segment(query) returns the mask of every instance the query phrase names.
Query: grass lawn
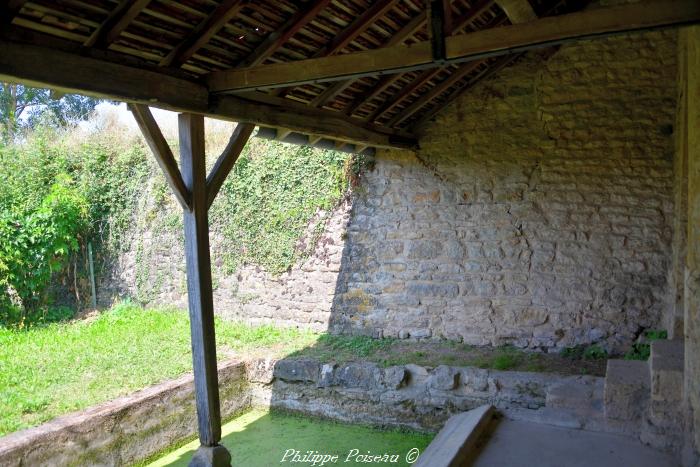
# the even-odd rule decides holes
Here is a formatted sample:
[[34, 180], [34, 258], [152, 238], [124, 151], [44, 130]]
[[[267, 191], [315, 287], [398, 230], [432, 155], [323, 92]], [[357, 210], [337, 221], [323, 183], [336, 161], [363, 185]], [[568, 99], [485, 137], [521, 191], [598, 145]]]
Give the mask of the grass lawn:
[[[145, 309], [129, 304], [120, 304], [112, 309], [85, 319], [34, 327], [23, 331], [0, 328], [0, 436], [18, 430], [37, 425], [63, 414], [92, 406], [192, 371], [188, 316], [186, 312], [168, 309]], [[583, 351], [561, 355], [525, 352], [511, 347], [476, 347], [445, 340], [412, 341], [396, 339], [376, 339], [360, 336], [336, 336], [270, 326], [253, 327], [238, 323], [216, 320], [217, 350], [219, 359], [262, 357], [310, 357], [339, 363], [356, 360], [372, 361], [384, 366], [412, 363], [432, 367], [443, 364], [455, 366], [472, 366], [502, 370], [545, 371], [563, 374], [604, 374], [605, 359], [587, 360]]]
[[[382, 430], [364, 426], [348, 425], [335, 422], [262, 410], [253, 410], [226, 423], [222, 428], [222, 444], [228, 448], [232, 456], [232, 465], [255, 467], [265, 467], [282, 464], [299, 465], [377, 465], [377, 463], [366, 463], [366, 455], [395, 456], [396, 462], [378, 463], [382, 465], [408, 466], [413, 462], [406, 462], [406, 456], [416, 455], [427, 447], [434, 435], [395, 430]], [[195, 440], [146, 465], [150, 467], [186, 467], [192, 455], [199, 445], [199, 441]], [[318, 460], [315, 464], [311, 461], [305, 462], [303, 458], [292, 461], [296, 450], [301, 457], [311, 451], [312, 455], [338, 456], [336, 462]]]
[[[17, 331], [0, 328], [0, 435], [42, 423], [62, 414], [81, 409], [130, 393], [156, 383], [190, 372], [192, 367], [188, 316], [186, 312], [160, 309], [144, 309], [131, 305], [120, 305], [91, 319], [54, 324], [25, 331]], [[315, 342], [317, 335], [292, 329], [283, 330], [268, 326], [254, 328], [249, 326], [217, 320], [216, 324], [218, 355], [220, 359], [230, 358], [239, 353], [249, 354], [263, 349], [283, 355]]]

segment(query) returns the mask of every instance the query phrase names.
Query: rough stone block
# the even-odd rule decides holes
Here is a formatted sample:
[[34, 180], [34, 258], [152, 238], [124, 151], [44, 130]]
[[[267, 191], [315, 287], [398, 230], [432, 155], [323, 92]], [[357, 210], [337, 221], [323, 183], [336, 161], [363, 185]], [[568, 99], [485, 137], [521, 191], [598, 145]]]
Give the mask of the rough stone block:
[[435, 369], [429, 379], [428, 384], [431, 388], [435, 389], [448, 391], [456, 388], [459, 383], [459, 372], [453, 368], [444, 365], [440, 365]]
[[247, 362], [246, 367], [249, 381], [256, 383], [270, 384], [274, 378], [274, 369], [276, 361], [269, 358], [258, 359]]
[[401, 366], [395, 366], [387, 368], [383, 371], [382, 383], [384, 387], [395, 390], [399, 389], [405, 385], [408, 377], [408, 373], [405, 367]]
[[349, 388], [357, 388], [372, 389], [378, 386], [381, 377], [379, 369], [376, 364], [363, 362], [351, 363], [337, 370], [335, 379], [339, 385]]
[[605, 416], [610, 419], [634, 421], [640, 419], [647, 409], [650, 393], [650, 376], [648, 363], [644, 361], [633, 361], [608, 359], [604, 392]]
[[338, 366], [335, 364], [323, 364], [321, 368], [318, 383], [318, 387], [328, 387], [332, 386], [335, 382], [335, 370]]
[[320, 365], [318, 361], [306, 359], [284, 359], [279, 361], [275, 364], [274, 373], [274, 377], [291, 382], [311, 382], [316, 383], [319, 377]]

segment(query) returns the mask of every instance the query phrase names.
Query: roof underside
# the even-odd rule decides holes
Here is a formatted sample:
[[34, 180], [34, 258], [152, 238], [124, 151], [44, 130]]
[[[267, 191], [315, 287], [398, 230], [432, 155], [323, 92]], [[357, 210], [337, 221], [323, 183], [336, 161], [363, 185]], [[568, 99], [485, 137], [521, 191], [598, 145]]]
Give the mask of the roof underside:
[[[426, 2], [419, 0], [323, 0], [319, 1], [155, 0], [37, 0], [25, 2], [15, 0], [11, 28], [31, 30], [89, 47], [107, 49], [171, 71], [177, 68], [194, 77], [201, 77], [211, 72], [241, 67], [293, 61], [362, 51], [429, 40]], [[391, 129], [408, 130], [431, 117], [460, 91], [470, 87], [488, 75], [517, 59], [518, 55], [508, 55], [431, 69], [269, 90], [264, 93], [315, 108], [330, 110], [369, 125]], [[451, 36], [511, 24], [509, 18], [494, 0], [453, 0], [449, 5], [452, 27]], [[581, 9], [583, 0], [531, 0], [530, 5], [539, 18]], [[248, 91], [244, 96], [257, 99], [262, 91]]]

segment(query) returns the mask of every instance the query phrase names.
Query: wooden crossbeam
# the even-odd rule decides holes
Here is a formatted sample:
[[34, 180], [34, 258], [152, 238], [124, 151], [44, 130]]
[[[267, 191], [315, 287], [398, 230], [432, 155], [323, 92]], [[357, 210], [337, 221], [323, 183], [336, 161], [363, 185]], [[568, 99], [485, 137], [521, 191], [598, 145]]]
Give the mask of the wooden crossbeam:
[[[178, 72], [168, 73], [161, 69], [154, 70], [131, 63], [114, 63], [119, 60], [126, 61], [120, 55], [104, 51], [75, 49], [75, 44], [37, 33], [24, 31], [21, 35], [23, 42], [0, 38], [0, 80], [23, 83], [32, 86], [50, 88], [67, 93], [80, 93], [98, 97], [142, 104], [174, 111], [196, 113], [221, 119], [248, 122], [267, 126], [288, 128], [300, 133], [322, 135], [330, 139], [367, 144], [373, 147], [413, 148], [417, 144], [415, 138], [402, 135], [387, 129], [381, 130], [357, 122], [337, 112], [318, 110], [281, 100], [276, 102], [260, 102], [235, 96], [223, 96], [213, 99], [204, 84], [177, 76]], [[35, 43], [50, 42], [51, 47], [25, 42], [29, 40]]]
[[[314, 53], [313, 58], [325, 57], [330, 56], [339, 52], [352, 42], [372, 24], [385, 14], [389, 10], [394, 7], [398, 0], [381, 0], [375, 2], [362, 14], [353, 20], [348, 27], [343, 30], [340, 34], [333, 39], [331, 43]], [[323, 98], [328, 98], [342, 91], [338, 89], [342, 84], [338, 82], [338, 88], [333, 89]], [[327, 102], [320, 98], [314, 106], [318, 107]], [[280, 90], [275, 94], [282, 97], [286, 94], [286, 90]]]
[[[425, 24], [426, 18], [426, 12], [420, 12], [422, 13], [415, 17], [397, 32], [391, 36], [390, 40], [385, 45], [385, 47], [392, 47], [401, 44], [412, 36]], [[349, 80], [336, 83], [330, 86], [320, 95], [312, 101], [311, 105], [318, 107], [322, 106], [343, 91], [352, 84], [353, 80]], [[345, 113], [350, 116], [354, 110], [350, 111], [350, 108], [354, 106], [356, 102], [353, 102]], [[367, 98], [362, 97], [357, 104], [358, 108]], [[378, 85], [376, 85], [369, 93], [373, 94]]]
[[229, 22], [240, 10], [245, 3], [241, 0], [224, 0], [203, 22], [199, 24], [195, 30], [187, 37], [165, 57], [160, 62], [159, 66], [173, 66], [177, 67], [182, 65], [190, 58]]
[[250, 137], [255, 127], [255, 124], [243, 123], [239, 123], [236, 127], [226, 147], [220, 155], [206, 180], [207, 192], [207, 207], [210, 207], [239, 156], [246, 143]]
[[[529, 50], [578, 40], [609, 36], [628, 32], [691, 24], [700, 22], [700, 3], [695, 0], [660, 0], [601, 8], [530, 21], [525, 23], [478, 31], [446, 38], [446, 63], [458, 63]], [[235, 70], [230, 70], [211, 73], [208, 77], [208, 83], [211, 91], [218, 92], [276, 88], [353, 78], [435, 67], [442, 65], [433, 60], [430, 41], [409, 46], [397, 46], [355, 53]]]
[[239, 67], [246, 67], [258, 65], [270, 56], [300, 30], [306, 26], [311, 21], [330, 3], [330, 0], [321, 0], [319, 1], [310, 1], [307, 8], [298, 10], [279, 30], [271, 32], [253, 52], [240, 63]]
[[[387, 122], [387, 126], [394, 126], [404, 121], [430, 104], [432, 100], [437, 98], [443, 93], [456, 84], [475, 69], [472, 62], [463, 65], [443, 82], [439, 84], [434, 88], [430, 90], [401, 112]], [[505, 12], [512, 24], [522, 23], [535, 20], [537, 17], [528, 0], [497, 0], [498, 4]], [[500, 25], [503, 22], [499, 22], [496, 26]], [[401, 99], [396, 99], [395, 102]]]
[[[424, 71], [419, 75], [406, 87], [401, 90], [400, 93], [387, 99], [385, 103], [377, 108], [366, 120], [371, 122], [375, 121], [382, 115], [401, 103], [404, 99], [423, 86], [441, 72], [441, 69], [429, 69]], [[488, 2], [484, 2], [480, 5], [475, 5], [474, 9], [462, 17], [458, 18], [456, 22], [451, 21], [444, 26], [443, 32], [448, 36], [462, 29], [467, 26], [482, 13], [488, 4], [489, 9], [494, 0], [489, 0]], [[491, 24], [490, 27], [499, 26], [504, 21], [497, 21], [495, 24]], [[396, 79], [400, 78], [400, 75], [395, 75]], [[467, 18], [470, 22], [465, 22]], [[433, 42], [433, 49], [435, 45]]]
[[148, 107], [141, 104], [130, 104], [129, 109], [132, 113], [144, 137], [163, 173], [167, 182], [178, 201], [185, 210], [191, 210], [191, 195], [184, 182], [176, 161], [168, 144], [162, 134]]
[[128, 26], [133, 20], [148, 4], [151, 0], [121, 0], [117, 7], [112, 11], [102, 25], [95, 30], [83, 45], [87, 47], [97, 46], [101, 47], [105, 47], [116, 40], [119, 36]]

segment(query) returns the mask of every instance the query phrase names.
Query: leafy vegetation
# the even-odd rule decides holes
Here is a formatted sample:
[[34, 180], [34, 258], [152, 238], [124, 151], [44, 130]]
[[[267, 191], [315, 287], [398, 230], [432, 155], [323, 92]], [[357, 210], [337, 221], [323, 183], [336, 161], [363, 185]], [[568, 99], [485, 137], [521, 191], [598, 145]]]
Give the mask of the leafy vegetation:
[[[101, 138], [70, 139], [68, 134], [46, 130], [36, 132], [21, 145], [0, 146], [0, 198], [3, 202], [0, 206], [0, 324], [23, 326], [33, 322], [49, 319], [56, 315], [48, 289], [51, 282], [56, 282], [58, 273], [67, 274], [67, 266], [72, 260], [74, 276], [84, 271], [86, 267], [77, 268], [88, 239], [105, 249], [116, 248], [129, 225], [140, 184], [150, 171], [144, 148], [135, 139], [121, 140], [104, 134]], [[78, 278], [73, 276], [72, 284], [79, 284]], [[61, 317], [65, 311], [58, 310]]]
[[624, 356], [625, 360], [647, 360], [650, 355], [650, 341], [662, 339], [667, 339], [668, 335], [666, 330], [646, 330], [643, 334], [644, 341], [635, 343], [632, 346]]
[[20, 204], [13, 209], [11, 205], [0, 211], [0, 262], [2, 266], [0, 273], [0, 283], [6, 284], [16, 295], [0, 294], [0, 305], [4, 311], [0, 316], [1, 321], [18, 323], [22, 326], [27, 318], [37, 320], [31, 313], [37, 313], [44, 302], [45, 291], [52, 274], [63, 267], [69, 254], [78, 250], [78, 237], [83, 229], [87, 216], [87, 204], [85, 198], [72, 187], [70, 179], [62, 173], [37, 208]]
[[564, 348], [561, 352], [561, 356], [574, 360], [604, 360], [608, 358], [608, 354], [607, 351], [598, 345], [579, 345], [577, 346]]
[[[252, 140], [247, 146], [224, 185], [211, 213], [211, 223], [218, 224], [227, 242], [224, 259], [227, 272], [235, 271], [241, 264], [250, 263], [261, 266], [269, 272], [279, 273], [288, 269], [301, 257], [312, 251], [316, 238], [324, 226], [324, 221], [332, 209], [345, 194], [348, 187], [346, 172], [348, 154], [327, 150], [320, 150], [302, 146], [294, 146], [271, 141]], [[315, 231], [306, 232], [314, 216], [318, 216]]]
[[[143, 242], [143, 233], [148, 231], [171, 242], [163, 247], [178, 247], [174, 242], [182, 241], [182, 215], [149, 151], [137, 135], [107, 121], [90, 132], [74, 130], [58, 131], [41, 127], [20, 142], [0, 146], [0, 198], [0, 241], [0, 325], [24, 325], [65, 315], [64, 309], [56, 310], [50, 285], [59, 283], [75, 295], [78, 308], [89, 299], [89, 283], [87, 279], [86, 246], [88, 240], [94, 245], [98, 278], [122, 250], [133, 249], [136, 253], [136, 294], [133, 298], [143, 303], [149, 302], [165, 279], [163, 271], [152, 268], [152, 252]], [[348, 154], [253, 139], [247, 145], [213, 206], [210, 216], [211, 228], [225, 243], [218, 246], [217, 257], [225, 272], [231, 273], [243, 264], [256, 264], [273, 273], [283, 272], [312, 250], [330, 212], [346, 194], [349, 186], [368, 165], [367, 158], [351, 159]], [[208, 132], [209, 165], [214, 164], [219, 148], [226, 141], [227, 131]]]
[[[79, 410], [189, 372], [192, 368], [188, 316], [185, 312], [163, 309], [144, 310], [132, 304], [125, 303], [86, 320], [35, 326], [27, 330], [0, 328], [0, 435], [38, 424], [70, 411]], [[318, 336], [307, 332], [290, 329], [279, 329], [271, 326], [253, 327], [242, 324], [216, 320], [218, 358], [228, 358], [243, 353], [254, 355], [258, 352], [274, 355], [283, 355], [313, 343]]]
[[90, 115], [99, 101], [88, 97], [77, 95], [58, 95], [47, 89], [33, 88], [18, 84], [0, 82], [0, 139], [7, 141], [12, 141], [19, 130], [35, 128], [39, 124], [57, 127], [64, 127], [74, 122], [87, 119]]

